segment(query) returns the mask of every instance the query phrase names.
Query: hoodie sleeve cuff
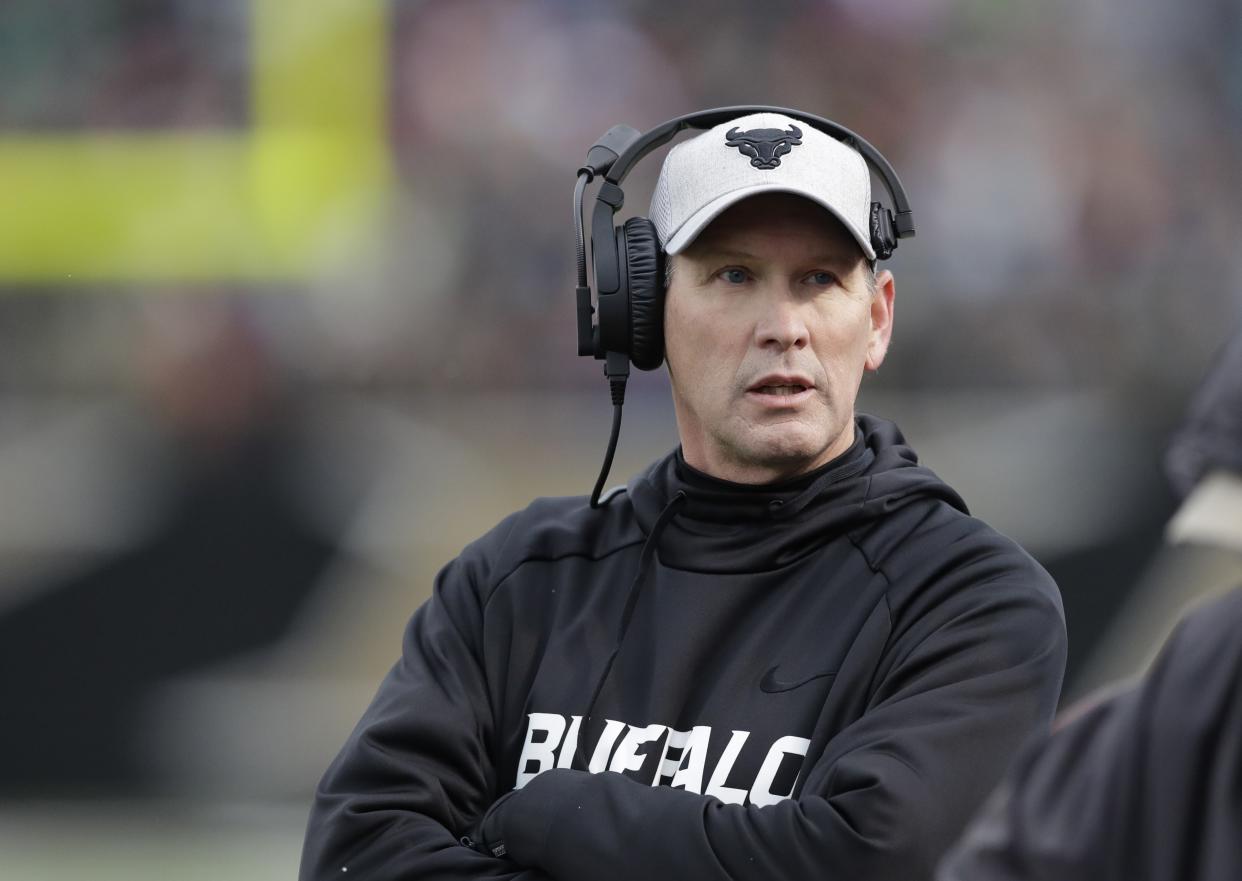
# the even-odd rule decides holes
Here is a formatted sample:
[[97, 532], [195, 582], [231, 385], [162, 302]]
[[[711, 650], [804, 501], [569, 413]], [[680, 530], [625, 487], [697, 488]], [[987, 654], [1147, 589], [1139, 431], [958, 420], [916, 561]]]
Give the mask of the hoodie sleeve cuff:
[[546, 852], [546, 844], [555, 821], [562, 811], [573, 808], [582, 788], [589, 780], [590, 774], [584, 771], [568, 769], [552, 769], [537, 776], [505, 801], [496, 824], [505, 844], [508, 857], [523, 866], [542, 867]]

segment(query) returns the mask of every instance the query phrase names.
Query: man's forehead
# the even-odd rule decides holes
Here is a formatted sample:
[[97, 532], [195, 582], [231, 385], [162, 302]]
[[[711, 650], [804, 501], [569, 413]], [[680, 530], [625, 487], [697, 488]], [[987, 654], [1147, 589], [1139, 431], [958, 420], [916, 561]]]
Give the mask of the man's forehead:
[[824, 257], [853, 260], [864, 256], [854, 237], [834, 215], [814, 201], [795, 195], [782, 193], [757, 195], [740, 201], [729, 208], [705, 227], [686, 250], [687, 256], [717, 255], [728, 252], [738, 256], [756, 257], [754, 244], [763, 240], [794, 236], [803, 241], [812, 242]]

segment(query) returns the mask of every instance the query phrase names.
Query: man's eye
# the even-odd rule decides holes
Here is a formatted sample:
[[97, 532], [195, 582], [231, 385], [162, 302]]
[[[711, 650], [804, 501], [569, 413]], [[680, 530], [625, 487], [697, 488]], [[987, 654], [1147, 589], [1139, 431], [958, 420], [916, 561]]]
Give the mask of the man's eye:
[[741, 284], [745, 282], [746, 278], [746, 272], [738, 268], [731, 268], [723, 270], [719, 273], [719, 277], [730, 284]]
[[811, 273], [807, 279], [813, 284], [819, 286], [827, 286], [836, 283], [836, 278], [832, 273], [824, 271]]

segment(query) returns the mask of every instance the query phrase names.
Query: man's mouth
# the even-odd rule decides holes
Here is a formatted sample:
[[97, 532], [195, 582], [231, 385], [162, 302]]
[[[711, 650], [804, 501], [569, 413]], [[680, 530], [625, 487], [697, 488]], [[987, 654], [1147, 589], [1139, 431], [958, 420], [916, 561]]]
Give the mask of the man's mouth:
[[761, 377], [747, 389], [748, 398], [760, 407], [779, 410], [801, 407], [811, 400], [815, 386], [809, 377], [796, 374], [771, 374]]
[[781, 396], [786, 396], [796, 394], [805, 390], [807, 387], [799, 384], [792, 384], [788, 385], [766, 385], [757, 387], [752, 390], [757, 393], [766, 395]]

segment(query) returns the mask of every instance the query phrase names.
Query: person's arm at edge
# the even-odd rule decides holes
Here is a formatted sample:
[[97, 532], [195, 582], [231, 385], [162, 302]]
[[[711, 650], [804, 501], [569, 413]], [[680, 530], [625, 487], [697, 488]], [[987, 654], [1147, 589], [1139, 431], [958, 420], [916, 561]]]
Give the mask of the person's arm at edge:
[[1242, 647], [1236, 635], [1242, 619], [1242, 587], [1183, 616], [1143, 678], [1119, 682], [1087, 697], [1061, 714], [1051, 736], [1031, 744], [940, 866], [938, 881], [1096, 881], [1138, 878], [1237, 878], [1239, 865], [1237, 799], [1231, 798], [1238, 761], [1242, 713], [1237, 684], [1242, 665]]

